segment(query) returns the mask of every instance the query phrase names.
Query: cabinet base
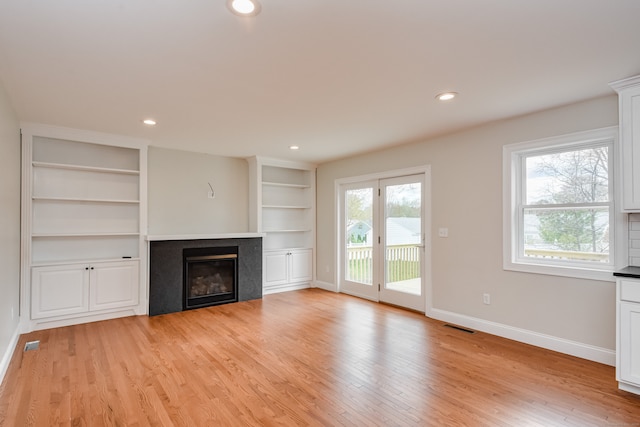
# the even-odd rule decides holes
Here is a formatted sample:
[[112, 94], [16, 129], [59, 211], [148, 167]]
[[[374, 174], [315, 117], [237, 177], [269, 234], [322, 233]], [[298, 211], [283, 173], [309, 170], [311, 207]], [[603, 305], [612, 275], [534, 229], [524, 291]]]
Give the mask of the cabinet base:
[[43, 319], [38, 319], [27, 321], [22, 327], [22, 333], [26, 333], [34, 331], [75, 325], [80, 324], [131, 316], [141, 315], [136, 308], [138, 307], [131, 307], [131, 308], [90, 315], [84, 314], [71, 317]]
[[306, 289], [311, 287], [309, 283], [301, 283], [296, 284], [290, 284], [280, 285], [265, 287], [263, 290], [263, 295], [267, 295], [277, 293], [297, 290]]
[[626, 383], [622, 382], [619, 382], [618, 385], [619, 385], [619, 389], [622, 390], [632, 393], [640, 395], [640, 387]]

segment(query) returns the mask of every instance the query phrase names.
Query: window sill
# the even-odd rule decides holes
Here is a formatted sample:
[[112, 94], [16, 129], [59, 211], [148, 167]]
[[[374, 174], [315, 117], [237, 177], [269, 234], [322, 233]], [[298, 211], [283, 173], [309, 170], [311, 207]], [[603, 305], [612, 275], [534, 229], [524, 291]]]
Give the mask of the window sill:
[[535, 274], [539, 274], [573, 278], [611, 282], [615, 282], [615, 278], [612, 273], [616, 270], [613, 266], [606, 269], [593, 269], [558, 266], [553, 266], [529, 263], [504, 262], [503, 270]]

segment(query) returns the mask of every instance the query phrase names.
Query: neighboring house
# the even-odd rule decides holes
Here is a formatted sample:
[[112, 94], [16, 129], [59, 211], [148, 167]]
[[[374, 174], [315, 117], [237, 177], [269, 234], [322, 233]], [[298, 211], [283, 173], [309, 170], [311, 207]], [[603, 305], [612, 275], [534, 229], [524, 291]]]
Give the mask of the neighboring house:
[[399, 217], [387, 217], [386, 243], [388, 246], [414, 244], [421, 244], [421, 218]]
[[[387, 217], [386, 242], [387, 246], [414, 244], [421, 244], [421, 218], [399, 217]], [[368, 246], [373, 241], [371, 225], [365, 221], [358, 220], [347, 226], [347, 239], [352, 246]]]
[[368, 222], [360, 220], [354, 220], [351, 224], [347, 226], [347, 241], [352, 245], [366, 245], [371, 242], [371, 233], [372, 227]]

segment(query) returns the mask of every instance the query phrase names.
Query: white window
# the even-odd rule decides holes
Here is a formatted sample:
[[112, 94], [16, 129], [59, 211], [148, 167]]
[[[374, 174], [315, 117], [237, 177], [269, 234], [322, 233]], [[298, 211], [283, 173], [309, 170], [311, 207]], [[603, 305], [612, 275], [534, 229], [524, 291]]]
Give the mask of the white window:
[[616, 246], [616, 240], [622, 240], [616, 234], [622, 229], [621, 216], [616, 213], [614, 191], [614, 164], [617, 135], [617, 127], [608, 128], [534, 141], [507, 145], [503, 151], [504, 181], [504, 269], [603, 280], [613, 280], [610, 272], [616, 268], [616, 256], [622, 256]]

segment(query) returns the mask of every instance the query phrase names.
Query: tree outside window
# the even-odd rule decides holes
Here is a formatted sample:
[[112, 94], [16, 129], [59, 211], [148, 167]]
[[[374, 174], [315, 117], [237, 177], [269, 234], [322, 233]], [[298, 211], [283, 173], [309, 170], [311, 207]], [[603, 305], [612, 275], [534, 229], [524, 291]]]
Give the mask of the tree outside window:
[[583, 149], [540, 155], [532, 155], [525, 157], [526, 188], [526, 202], [523, 207], [525, 236], [524, 243], [524, 255], [530, 257], [602, 262], [609, 262], [609, 206], [610, 202], [609, 189], [609, 150], [607, 145]]

